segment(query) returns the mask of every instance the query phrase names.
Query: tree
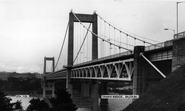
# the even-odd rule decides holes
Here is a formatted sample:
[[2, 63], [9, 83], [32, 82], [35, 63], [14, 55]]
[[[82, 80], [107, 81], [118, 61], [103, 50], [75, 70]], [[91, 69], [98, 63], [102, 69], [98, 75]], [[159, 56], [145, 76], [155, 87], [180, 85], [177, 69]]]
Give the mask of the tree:
[[11, 111], [13, 106], [14, 105], [10, 103], [11, 99], [6, 97], [6, 95], [2, 92], [0, 90], [0, 107], [2, 111]]
[[19, 79], [19, 78], [12, 77], [8, 77], [8, 79], [7, 79], [9, 83], [10, 90], [16, 91], [14, 90], [20, 90], [21, 82]]
[[[30, 100], [30, 104], [27, 109], [27, 111], [34, 111], [32, 110], [39, 111], [76, 111], [77, 109], [76, 105], [73, 102], [71, 98], [71, 95], [65, 90], [67, 89], [58, 89], [55, 93], [55, 97], [49, 99], [47, 103], [43, 100], [41, 100], [38, 98], [39, 99], [34, 99]], [[48, 104], [50, 104], [50, 108], [49, 106]]]
[[23, 107], [22, 106], [22, 102], [20, 101], [16, 101], [14, 104], [13, 102], [14, 106], [13, 110], [14, 108], [14, 110], [18, 109], [22, 109]]
[[52, 111], [76, 111], [78, 109], [75, 104], [74, 105], [72, 98], [71, 100], [71, 96], [69, 92], [64, 89], [60, 88], [62, 89], [58, 89], [55, 93], [55, 97], [54, 97], [50, 99], [49, 99], [52, 106]]
[[5, 93], [0, 91], [0, 110], [3, 111], [11, 111], [17, 109], [22, 109], [21, 103], [22, 102], [18, 101], [14, 103], [11, 103], [11, 98], [6, 97], [6, 94], [3, 94]]
[[48, 111], [49, 107], [49, 105], [43, 100], [38, 99], [40, 98], [34, 99], [34, 98], [30, 100], [30, 102], [29, 100], [30, 104], [27, 109], [27, 111], [35, 111], [33, 110], [38, 111]]
[[[76, 111], [78, 109], [75, 104], [74, 105], [72, 98], [71, 100], [71, 95], [65, 90], [67, 89], [58, 89], [55, 93], [55, 97], [50, 98], [47, 103], [43, 100], [37, 99], [32, 98], [34, 99], [30, 100], [30, 104], [27, 109], [27, 111], [34, 111], [32, 110], [39, 111]], [[49, 103], [50, 105], [50, 106], [48, 105]]]

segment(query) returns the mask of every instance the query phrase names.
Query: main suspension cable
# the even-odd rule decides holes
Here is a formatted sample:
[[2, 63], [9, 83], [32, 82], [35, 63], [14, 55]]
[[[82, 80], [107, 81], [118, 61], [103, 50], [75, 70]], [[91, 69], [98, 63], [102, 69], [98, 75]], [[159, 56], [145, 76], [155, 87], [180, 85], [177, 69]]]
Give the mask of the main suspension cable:
[[104, 41], [113, 45], [117, 47], [122, 48], [129, 51], [134, 52], [132, 50], [122, 47], [116, 44], [112, 43], [107, 40], [104, 39], [98, 35], [91, 31], [83, 24], [82, 23], [76, 15], [72, 12], [74, 16], [78, 21], [79, 22], [81, 22], [79, 23], [85, 27], [83, 28], [85, 28], [94, 35]]
[[55, 66], [54, 69], [57, 67], [61, 54], [63, 49], [66, 37], [68, 30], [69, 26], [69, 22], [68, 22], [65, 34], [64, 38], [60, 52]]
[[[127, 36], [129, 36], [134, 39], [137, 40], [141, 41], [141, 42], [149, 44], [154, 45], [154, 44], [141, 39], [134, 36], [123, 31], [117, 28], [111, 24], [109, 23], [100, 16], [97, 14], [100, 19], [101, 19], [110, 26], [119, 31]], [[147, 39], [153, 41], [155, 40]], [[135, 33], [134, 35], [136, 35]], [[143, 36], [142, 38], [144, 38]], [[157, 42], [156, 40], [155, 42]], [[145, 37], [145, 39], [146, 39], [146, 38]]]

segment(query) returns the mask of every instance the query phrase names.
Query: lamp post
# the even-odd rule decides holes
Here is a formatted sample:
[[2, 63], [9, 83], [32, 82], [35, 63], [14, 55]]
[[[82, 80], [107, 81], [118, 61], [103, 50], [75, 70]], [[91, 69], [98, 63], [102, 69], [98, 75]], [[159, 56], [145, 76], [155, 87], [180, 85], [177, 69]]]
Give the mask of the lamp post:
[[164, 30], [170, 30], [174, 32], [175, 35], [175, 30], [174, 29], [164, 28]]
[[177, 13], [176, 11], [177, 17], [176, 15], [177, 19], [176, 17], [177, 21], [176, 19], [177, 23], [176, 25], [177, 25], [176, 29], [177, 27], [177, 35], [178, 33], [178, 4], [183, 3], [185, 3], [185, 1], [181, 1], [183, 2], [177, 2], [176, 5], [176, 9]]

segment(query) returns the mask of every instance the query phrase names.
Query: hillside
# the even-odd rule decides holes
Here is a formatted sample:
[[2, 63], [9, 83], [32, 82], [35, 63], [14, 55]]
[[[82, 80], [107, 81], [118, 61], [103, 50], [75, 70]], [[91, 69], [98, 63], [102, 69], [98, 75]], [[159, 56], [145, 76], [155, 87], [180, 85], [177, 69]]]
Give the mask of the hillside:
[[0, 72], [0, 79], [5, 80], [7, 80], [8, 77], [12, 77], [21, 78], [32, 78], [33, 77], [40, 78], [40, 74], [36, 73], [23, 73], [9, 72]]
[[185, 64], [170, 74], [167, 78], [162, 80], [157, 84], [149, 89], [146, 93], [141, 96], [140, 99], [136, 100], [125, 109], [122, 111], [185, 111]]

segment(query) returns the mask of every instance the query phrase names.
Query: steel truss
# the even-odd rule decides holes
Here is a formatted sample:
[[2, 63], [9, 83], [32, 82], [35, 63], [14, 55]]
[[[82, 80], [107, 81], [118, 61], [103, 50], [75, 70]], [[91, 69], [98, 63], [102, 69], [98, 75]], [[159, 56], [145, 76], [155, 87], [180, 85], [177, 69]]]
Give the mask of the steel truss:
[[71, 78], [76, 79], [90, 79], [107, 80], [118, 80], [127, 81], [131, 81], [131, 80], [133, 73], [134, 69], [134, 65], [133, 63], [134, 59], [129, 59], [125, 60], [118, 61], [107, 63], [103, 63], [95, 65], [88, 66], [72, 69], [71, 74]]

